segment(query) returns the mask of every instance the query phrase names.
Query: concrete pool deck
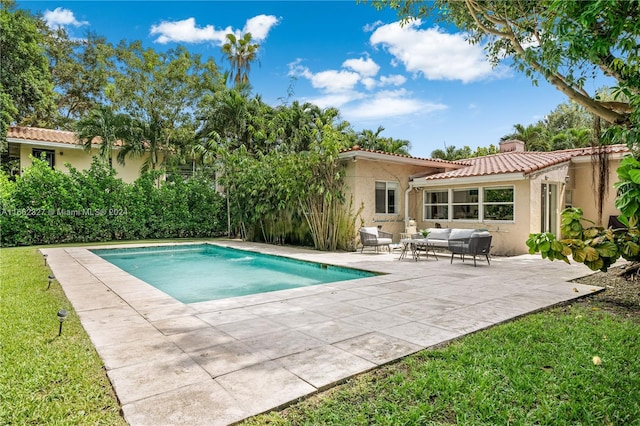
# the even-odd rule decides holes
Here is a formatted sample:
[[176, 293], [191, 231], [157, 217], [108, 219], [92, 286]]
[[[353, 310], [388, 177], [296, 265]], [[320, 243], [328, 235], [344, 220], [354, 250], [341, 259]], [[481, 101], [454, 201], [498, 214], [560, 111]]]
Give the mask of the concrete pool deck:
[[[398, 261], [399, 253], [335, 253], [236, 241], [214, 241], [219, 245], [386, 273], [378, 276], [207, 302], [184, 304], [114, 266], [89, 251], [90, 247], [41, 249], [57, 280], [61, 285], [102, 360], [121, 404], [125, 420], [132, 425], [226, 425], [287, 404], [346, 380], [350, 377], [418, 351], [547, 307], [591, 294], [602, 288], [566, 282], [591, 273], [583, 264], [552, 262], [528, 255], [492, 259], [492, 263], [455, 260], [450, 264], [447, 255], [415, 261], [409, 257]], [[143, 246], [128, 244], [111, 248]]]

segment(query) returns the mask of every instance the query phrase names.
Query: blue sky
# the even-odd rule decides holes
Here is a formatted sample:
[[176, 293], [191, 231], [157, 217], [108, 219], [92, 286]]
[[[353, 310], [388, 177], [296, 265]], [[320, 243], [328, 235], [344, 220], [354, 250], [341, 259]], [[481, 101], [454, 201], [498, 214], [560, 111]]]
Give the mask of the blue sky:
[[[464, 41], [464, 34], [453, 28], [444, 28], [424, 21], [401, 27], [393, 10], [378, 11], [369, 5], [345, 1], [139, 1], [18, 1], [18, 7], [42, 14], [51, 26], [64, 25], [72, 37], [81, 37], [89, 29], [113, 42], [138, 40], [157, 50], [169, 49], [181, 44], [191, 51], [214, 59], [223, 70], [230, 66], [223, 59], [221, 47], [228, 32], [242, 33], [249, 30], [259, 45], [259, 64], [254, 64], [249, 77], [255, 94], [271, 105], [279, 105], [292, 87], [295, 100], [312, 102], [322, 107], [335, 106], [356, 131], [384, 127], [383, 136], [410, 140], [412, 156], [429, 157], [434, 149], [443, 149], [446, 145], [478, 147], [498, 143], [501, 136], [511, 132], [514, 124], [532, 124], [567, 99], [543, 80], [536, 88], [528, 78], [504, 65], [492, 68], [486, 60], [481, 46], [473, 46]], [[584, 89], [593, 93], [598, 87], [595, 82]]]

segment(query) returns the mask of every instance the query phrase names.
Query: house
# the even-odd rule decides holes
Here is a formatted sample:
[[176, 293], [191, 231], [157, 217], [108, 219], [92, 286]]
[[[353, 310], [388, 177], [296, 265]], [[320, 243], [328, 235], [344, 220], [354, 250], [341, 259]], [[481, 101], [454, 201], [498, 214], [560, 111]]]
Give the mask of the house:
[[[11, 126], [7, 133], [8, 150], [3, 155], [2, 162], [10, 164], [10, 174], [20, 174], [23, 169], [31, 165], [30, 156], [39, 157], [44, 153], [46, 160], [52, 167], [66, 172], [66, 163], [79, 170], [88, 169], [94, 156], [98, 155], [98, 144], [93, 144], [90, 152], [84, 150], [83, 146], [79, 142], [74, 132], [30, 127]], [[112, 157], [108, 161], [116, 171], [119, 178], [126, 182], [134, 182], [139, 176], [139, 172], [144, 162], [146, 157], [134, 158], [127, 158], [124, 166], [116, 161], [119, 147], [113, 147]]]
[[604, 199], [602, 216], [599, 220], [593, 172], [597, 165], [592, 160], [593, 148], [586, 148], [549, 152], [525, 152], [523, 142], [512, 140], [500, 143], [500, 153], [488, 156], [452, 161], [419, 158], [367, 150], [356, 146], [341, 152], [340, 157], [346, 164], [346, 186], [356, 208], [363, 206], [359, 225], [380, 226], [382, 230], [393, 233], [397, 241], [410, 218], [415, 220], [419, 229], [432, 227], [481, 228], [489, 230], [493, 234], [492, 253], [499, 255], [514, 255], [526, 253], [528, 249], [525, 243], [530, 233], [550, 232], [560, 235], [560, 213], [566, 206], [582, 207], [585, 218], [606, 224], [610, 216], [620, 214], [614, 207], [615, 193], [612, 186], [617, 180], [616, 169], [623, 157], [630, 152], [625, 145], [613, 145], [605, 147], [608, 158], [609, 189]]

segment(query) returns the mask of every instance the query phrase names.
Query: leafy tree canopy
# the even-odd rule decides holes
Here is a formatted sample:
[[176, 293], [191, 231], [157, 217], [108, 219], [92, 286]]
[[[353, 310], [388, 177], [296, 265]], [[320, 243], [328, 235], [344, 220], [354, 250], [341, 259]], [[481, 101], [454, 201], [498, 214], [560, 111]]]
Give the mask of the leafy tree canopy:
[[0, 0], [0, 50], [2, 57], [0, 61], [0, 149], [5, 141], [8, 126], [15, 123], [37, 125], [43, 125], [54, 110], [54, 96], [53, 87], [46, 57], [42, 47], [43, 37], [39, 31], [38, 20], [26, 11], [15, 9], [14, 1]]

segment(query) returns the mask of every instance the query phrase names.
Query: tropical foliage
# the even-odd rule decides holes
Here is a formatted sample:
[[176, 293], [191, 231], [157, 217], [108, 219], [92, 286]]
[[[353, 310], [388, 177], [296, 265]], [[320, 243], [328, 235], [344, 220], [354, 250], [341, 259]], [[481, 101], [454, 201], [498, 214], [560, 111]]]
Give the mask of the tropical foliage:
[[133, 239], [185, 237], [209, 237], [222, 235], [225, 230], [225, 206], [223, 198], [208, 179], [202, 177], [185, 180], [175, 175], [157, 187], [157, 172], [144, 174], [134, 184], [128, 184], [116, 177], [113, 169], [96, 158], [90, 169], [83, 171], [72, 169], [67, 173], [53, 169], [44, 161], [33, 158], [33, 165], [14, 181], [8, 179], [6, 174], [0, 172], [0, 211], [1, 245], [6, 246]]

